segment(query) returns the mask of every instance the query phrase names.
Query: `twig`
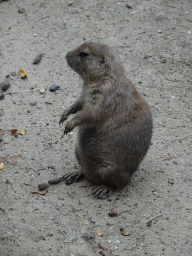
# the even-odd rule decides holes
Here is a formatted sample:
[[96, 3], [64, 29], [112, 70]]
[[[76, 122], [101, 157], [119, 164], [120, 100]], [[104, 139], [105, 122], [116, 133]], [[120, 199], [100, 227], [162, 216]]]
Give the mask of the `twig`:
[[17, 5], [16, 1], [14, 1], [16, 6], [19, 8], [21, 8]]
[[65, 234], [59, 229], [58, 231], [66, 238]]
[[161, 160], [163, 161], [170, 160], [174, 158], [178, 158], [175, 156], [170, 157], [172, 156], [170, 156]]
[[78, 238], [79, 234], [79, 230], [80, 232], [79, 228], [77, 231], [76, 238]]
[[173, 82], [180, 82], [180, 80], [174, 80], [166, 78], [163, 79]]
[[31, 92], [42, 89], [40, 88], [37, 88], [33, 89], [24, 91], [16, 92], [10, 92], [3, 95], [10, 95], [20, 93]]
[[49, 18], [49, 16], [45, 16], [47, 17], [44, 17], [38, 20], [39, 21], [44, 19]]
[[161, 214], [157, 215], [149, 220], [147, 221], [146, 222], [146, 223], [150, 222], [155, 219], [161, 216], [162, 216], [162, 212]]
[[185, 137], [171, 141], [173, 142], [177, 141], [181, 141], [191, 136], [192, 136], [192, 134], [190, 135], [189, 135]]

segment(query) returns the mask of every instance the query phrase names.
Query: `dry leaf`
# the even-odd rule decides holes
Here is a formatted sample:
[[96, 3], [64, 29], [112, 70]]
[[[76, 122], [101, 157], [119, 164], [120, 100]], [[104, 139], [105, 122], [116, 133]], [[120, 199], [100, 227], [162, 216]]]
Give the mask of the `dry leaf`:
[[4, 165], [3, 161], [0, 165], [0, 170], [3, 169]]
[[21, 76], [21, 79], [26, 79], [27, 77], [26, 73], [24, 76]]
[[98, 243], [98, 245], [100, 248], [104, 250], [108, 250], [108, 248], [103, 245], [104, 244]]
[[26, 128], [24, 131], [20, 131], [21, 136], [22, 135], [26, 133], [27, 132]]
[[21, 76], [25, 76], [25, 72], [21, 69], [19, 69], [19, 72]]
[[11, 134], [15, 134], [18, 130], [16, 129], [12, 129], [11, 132]]
[[28, 103], [32, 106], [35, 106], [36, 105], [36, 101], [32, 103]]
[[124, 228], [120, 228], [120, 231], [122, 235], [127, 236], [131, 233], [127, 232], [126, 232]]
[[104, 233], [102, 232], [97, 231], [96, 234], [98, 236], [103, 236]]
[[118, 213], [112, 209], [111, 209], [109, 213], [108, 211], [108, 215], [111, 217], [119, 216], [118, 215]]

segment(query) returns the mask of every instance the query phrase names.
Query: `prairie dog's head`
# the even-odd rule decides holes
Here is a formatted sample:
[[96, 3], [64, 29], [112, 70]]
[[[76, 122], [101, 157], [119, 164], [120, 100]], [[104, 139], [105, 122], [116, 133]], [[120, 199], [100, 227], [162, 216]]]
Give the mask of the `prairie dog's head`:
[[90, 42], [85, 42], [85, 43], [81, 45], [75, 49], [67, 53], [66, 58], [67, 61], [69, 66], [82, 77], [85, 82], [95, 82], [100, 80], [106, 77], [111, 75], [112, 73], [116, 73], [117, 69], [119, 72], [124, 70], [123, 69], [123, 68], [120, 61], [118, 56], [113, 50], [113, 49], [106, 45]]

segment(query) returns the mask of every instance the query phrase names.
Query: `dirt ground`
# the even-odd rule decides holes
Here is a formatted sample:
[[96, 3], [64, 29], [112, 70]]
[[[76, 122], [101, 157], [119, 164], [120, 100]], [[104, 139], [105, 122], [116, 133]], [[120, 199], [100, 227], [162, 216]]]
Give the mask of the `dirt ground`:
[[[0, 255], [28, 256], [55, 255], [80, 256], [101, 255], [127, 256], [192, 255], [192, 176], [192, 71], [192, 0], [146, 0], [124, 1], [78, 0], [74, 1], [56, 0], [11, 0], [0, 2], [0, 82], [4, 81], [6, 76], [10, 75], [11, 86], [4, 94], [4, 99], [0, 101], [0, 162], [5, 165], [0, 171]], [[63, 183], [49, 187], [46, 193], [36, 194], [38, 184], [78, 168], [74, 152], [77, 128], [69, 135], [62, 137], [64, 126], [59, 127], [59, 120], [63, 110], [74, 102], [80, 93], [82, 81], [77, 74], [73, 72], [67, 64], [65, 58], [66, 53], [85, 41], [93, 41], [105, 43], [113, 47], [120, 53], [127, 76], [144, 96], [149, 104], [153, 113], [154, 125], [152, 144], [146, 157], [133, 177], [131, 185], [121, 191], [115, 191], [109, 200], [94, 199], [91, 193], [95, 186], [86, 180], [68, 186]], [[44, 54], [39, 64], [33, 65], [33, 59], [40, 53]], [[11, 135], [12, 128], [21, 131], [28, 130], [25, 134]], [[59, 85], [61, 90], [50, 92], [49, 87], [54, 84]], [[17, 69], [23, 69], [28, 77], [22, 80]], [[111, 217], [107, 214], [113, 209], [119, 215]], [[127, 236], [121, 235], [120, 228], [124, 228]], [[25, 12], [18, 12], [18, 8], [24, 8]], [[39, 93], [44, 87], [45, 93]]]

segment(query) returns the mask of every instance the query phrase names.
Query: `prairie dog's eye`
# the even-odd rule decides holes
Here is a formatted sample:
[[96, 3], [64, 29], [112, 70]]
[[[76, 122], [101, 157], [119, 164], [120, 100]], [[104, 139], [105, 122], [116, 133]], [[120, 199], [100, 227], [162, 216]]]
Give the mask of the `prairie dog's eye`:
[[81, 57], [85, 57], [89, 55], [89, 53], [84, 50], [80, 52], [79, 55]]

